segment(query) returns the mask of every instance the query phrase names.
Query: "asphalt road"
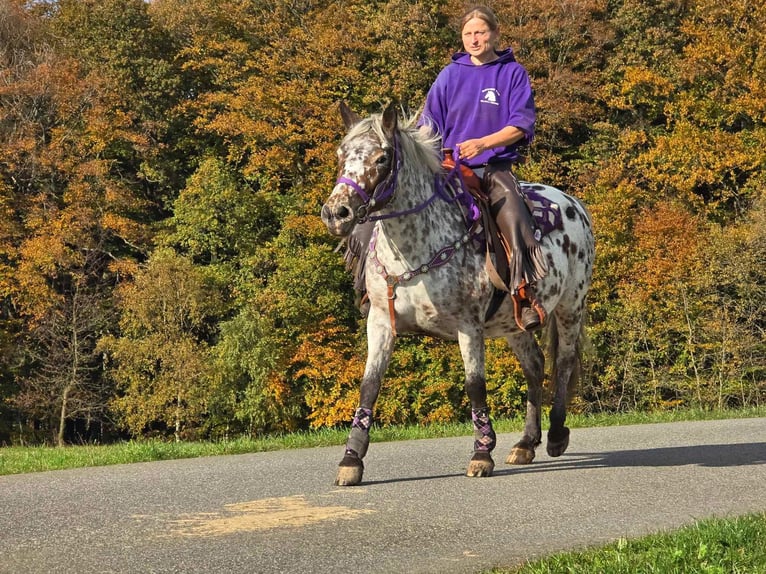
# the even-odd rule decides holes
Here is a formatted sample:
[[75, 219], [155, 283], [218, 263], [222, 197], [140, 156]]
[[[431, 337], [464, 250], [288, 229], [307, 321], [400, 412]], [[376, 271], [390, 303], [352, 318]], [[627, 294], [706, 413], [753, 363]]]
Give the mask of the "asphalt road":
[[115, 466], [0, 477], [0, 573], [347, 573], [475, 573], [498, 565], [509, 566], [537, 556], [677, 527], [709, 516], [727, 516], [766, 510], [766, 418], [572, 430], [570, 449], [562, 458], [550, 459], [542, 446], [533, 465], [509, 468], [502, 461], [518, 435], [499, 435], [495, 474], [492, 478], [465, 478], [472, 441], [470, 437], [371, 444], [364, 481], [359, 487], [334, 488], [335, 469], [343, 450], [337, 447]]

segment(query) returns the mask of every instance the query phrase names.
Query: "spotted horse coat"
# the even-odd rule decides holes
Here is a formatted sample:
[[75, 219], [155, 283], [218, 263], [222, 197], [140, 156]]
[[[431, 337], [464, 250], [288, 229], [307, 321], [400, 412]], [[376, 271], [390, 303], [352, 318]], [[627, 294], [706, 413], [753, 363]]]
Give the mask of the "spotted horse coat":
[[[374, 406], [399, 333], [425, 334], [458, 342], [464, 364], [466, 392], [470, 400], [475, 434], [474, 451], [467, 469], [467, 476], [490, 476], [495, 466], [491, 454], [497, 443], [489, 414], [485, 377], [485, 338], [504, 338], [519, 361], [528, 384], [526, 420], [523, 436], [512, 448], [505, 462], [512, 464], [530, 464], [541, 441], [541, 408], [545, 358], [535, 334], [521, 331], [515, 322], [512, 302], [508, 297], [490, 319], [484, 318], [493, 293], [483, 250], [475, 248], [474, 239], [478, 232], [466, 206], [465, 195], [445, 184], [437, 137], [416, 128], [414, 117], [400, 119], [392, 103], [381, 113], [362, 118], [341, 103], [341, 114], [348, 131], [338, 150], [338, 179], [320, 214], [330, 233], [346, 238], [359, 221], [376, 221], [373, 239], [368, 250], [366, 286], [371, 306], [367, 322], [368, 355], [360, 389], [360, 397], [335, 483], [339, 485], [356, 485], [363, 479], [363, 459], [367, 451]], [[569, 444], [569, 430], [565, 425], [567, 392], [579, 375], [580, 347], [594, 257], [594, 240], [589, 213], [578, 199], [547, 185], [524, 183], [531, 190], [558, 205], [562, 224], [540, 239], [549, 273], [537, 284], [537, 297], [549, 316], [546, 325], [554, 393], [547, 439], [549, 456], [561, 456]]]

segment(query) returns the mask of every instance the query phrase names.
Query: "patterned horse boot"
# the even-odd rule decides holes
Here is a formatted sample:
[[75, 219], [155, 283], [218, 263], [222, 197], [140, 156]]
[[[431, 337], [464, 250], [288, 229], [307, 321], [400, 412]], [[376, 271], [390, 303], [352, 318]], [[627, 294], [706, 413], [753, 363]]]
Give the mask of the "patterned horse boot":
[[474, 429], [474, 453], [469, 463], [466, 475], [470, 477], [488, 477], [492, 475], [494, 468], [494, 462], [490, 454], [496, 445], [496, 434], [492, 426], [489, 414], [489, 408], [485, 407], [480, 409], [472, 409], [472, 418]]
[[369, 430], [373, 421], [371, 409], [358, 407], [355, 412], [350, 433], [347, 441], [343, 458], [339, 465], [338, 473], [335, 482], [335, 486], [351, 486], [359, 484], [362, 479], [364, 467], [362, 460], [366, 453], [369, 445]]
[[364, 318], [369, 314], [370, 305], [366, 290], [366, 280], [365, 271], [368, 247], [371, 239], [375, 223], [370, 221], [365, 221], [356, 225], [346, 241], [346, 251], [344, 255], [347, 270], [351, 271], [354, 279], [355, 302]]
[[484, 183], [488, 193], [491, 213], [507, 245], [510, 267], [510, 276], [507, 283], [518, 311], [516, 314], [519, 327], [527, 332], [539, 327], [545, 319], [545, 313], [535, 297], [533, 285], [547, 274], [547, 265], [539, 241], [539, 232], [535, 222], [522, 196], [518, 182], [508, 168], [508, 163], [494, 167], [490, 164], [485, 170]]

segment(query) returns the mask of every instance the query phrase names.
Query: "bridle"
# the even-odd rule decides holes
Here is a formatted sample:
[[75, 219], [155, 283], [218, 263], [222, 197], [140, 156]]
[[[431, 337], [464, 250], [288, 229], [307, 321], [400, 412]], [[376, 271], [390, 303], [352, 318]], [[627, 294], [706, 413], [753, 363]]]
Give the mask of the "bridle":
[[401, 152], [398, 133], [394, 133], [393, 140], [393, 154], [392, 161], [393, 167], [385, 179], [378, 184], [370, 195], [355, 181], [346, 177], [340, 177], [335, 181], [336, 185], [344, 184], [352, 188], [364, 202], [357, 210], [357, 223], [361, 224], [367, 221], [376, 221], [399, 217], [420, 212], [432, 203], [435, 199], [440, 198], [449, 203], [454, 202], [456, 198], [450, 197], [445, 188], [449, 178], [435, 176], [434, 192], [429, 198], [410, 209], [375, 215], [370, 213], [383, 207], [393, 199], [398, 185], [398, 179], [401, 166]]
[[392, 161], [393, 167], [385, 179], [378, 184], [370, 196], [355, 180], [345, 177], [339, 177], [336, 181], [336, 185], [340, 184], [344, 184], [352, 188], [359, 196], [364, 202], [357, 211], [357, 223], [362, 223], [366, 221], [375, 221], [388, 217], [383, 215], [373, 216], [369, 215], [369, 213], [386, 205], [394, 196], [397, 188], [399, 172], [401, 167], [401, 154], [398, 134], [394, 133], [393, 140], [393, 154]]

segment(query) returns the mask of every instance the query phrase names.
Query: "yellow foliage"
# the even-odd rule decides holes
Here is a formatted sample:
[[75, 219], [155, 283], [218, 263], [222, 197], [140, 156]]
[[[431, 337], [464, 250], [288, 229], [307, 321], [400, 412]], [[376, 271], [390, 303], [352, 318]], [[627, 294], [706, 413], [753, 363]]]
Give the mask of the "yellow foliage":
[[690, 277], [697, 276], [701, 270], [707, 234], [705, 227], [699, 217], [690, 214], [679, 201], [658, 202], [654, 209], [644, 209], [634, 225], [640, 259], [640, 272], [635, 274], [633, 279], [635, 283], [643, 286], [643, 296], [648, 297], [664, 297], [679, 284], [686, 283]]
[[641, 66], [629, 66], [624, 69], [621, 83], [617, 86], [607, 85], [600, 87], [599, 91], [609, 106], [621, 110], [633, 110], [638, 106], [646, 105], [655, 106], [661, 106], [663, 101], [670, 96], [674, 89], [672, 82], [652, 69]]

